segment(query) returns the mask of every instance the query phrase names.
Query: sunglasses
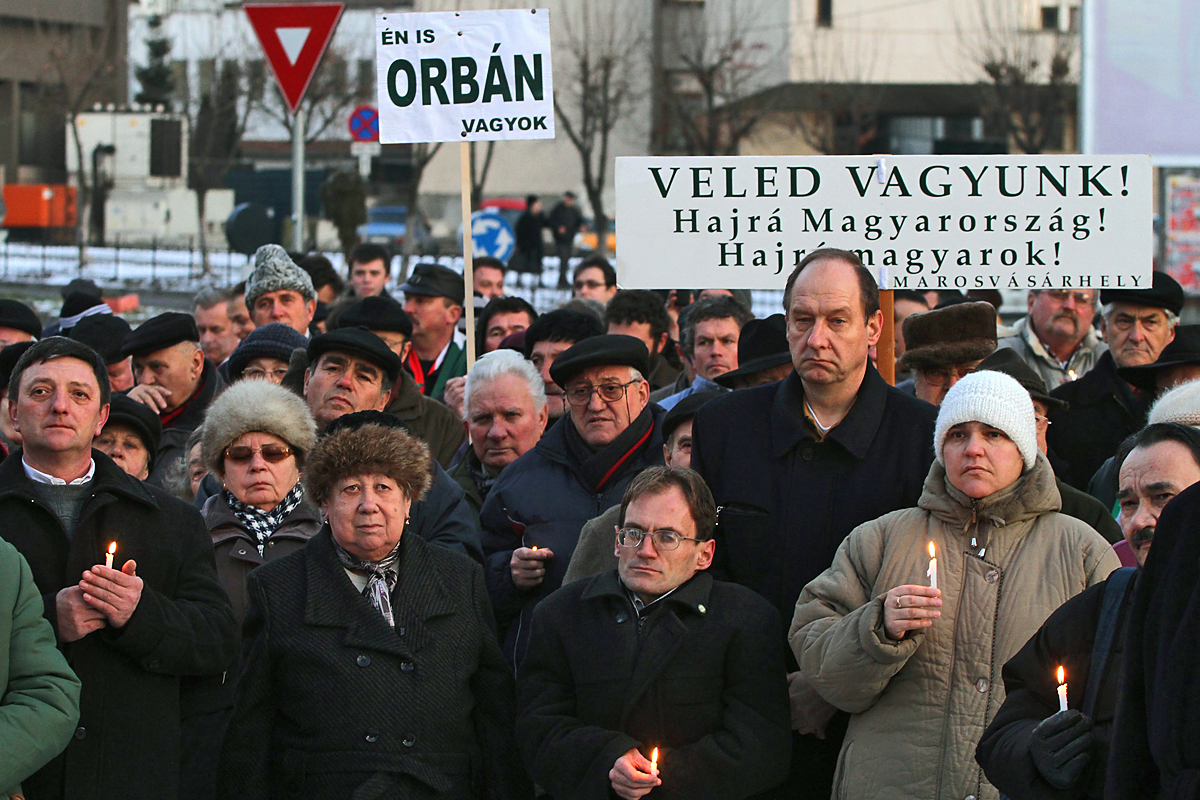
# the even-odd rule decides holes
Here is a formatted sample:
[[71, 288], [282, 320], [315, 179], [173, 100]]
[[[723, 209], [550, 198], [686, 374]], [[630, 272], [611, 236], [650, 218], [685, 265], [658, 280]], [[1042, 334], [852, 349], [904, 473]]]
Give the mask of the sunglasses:
[[256, 452], [261, 454], [264, 460], [270, 463], [278, 463], [293, 455], [293, 450], [287, 445], [267, 444], [259, 448], [248, 446], [235, 446], [225, 449], [224, 457], [230, 462], [236, 464], [244, 464], [250, 462]]

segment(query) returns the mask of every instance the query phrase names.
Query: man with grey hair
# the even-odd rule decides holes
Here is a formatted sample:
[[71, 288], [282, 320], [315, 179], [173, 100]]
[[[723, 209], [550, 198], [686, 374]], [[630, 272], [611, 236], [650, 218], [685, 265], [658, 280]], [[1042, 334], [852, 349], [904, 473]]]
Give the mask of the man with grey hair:
[[999, 339], [998, 347], [1010, 347], [1018, 352], [1028, 365], [1037, 371], [1051, 391], [1065, 383], [1076, 380], [1092, 369], [1105, 349], [1105, 345], [1091, 325], [1095, 312], [1096, 292], [1092, 289], [1034, 289], [1029, 291], [1027, 299], [1028, 314], [1013, 325], [1014, 335]]
[[714, 381], [717, 377], [738, 368], [738, 344], [741, 328], [754, 317], [740, 302], [728, 295], [716, 295], [702, 298], [688, 306], [680, 316], [680, 351], [695, 376], [691, 386], [656, 402], [668, 411], [679, 401], [693, 393], [703, 391], [725, 392], [730, 390]]
[[548, 406], [543, 382], [537, 369], [517, 352], [509, 350], [496, 350], [481, 357], [466, 375], [464, 407], [472, 445], [450, 474], [463, 488], [476, 519], [493, 484], [504, 469], [535, 446], [545, 431], [548, 421]]
[[234, 298], [233, 290], [216, 287], [205, 287], [196, 294], [193, 303], [193, 313], [200, 336], [200, 344], [205, 356], [215, 364], [219, 366], [225, 362], [240, 342], [231, 320], [229, 304]]
[[649, 385], [644, 377], [650, 356], [644, 343], [635, 337], [612, 334], [583, 339], [558, 356], [549, 370], [552, 380], [563, 389], [570, 412], [551, 427], [537, 445], [506, 467], [489, 492], [480, 512], [486, 576], [504, 652], [516, 668], [527, 646], [531, 613], [539, 601], [560, 586], [583, 525], [619, 501], [632, 478], [645, 467], [662, 464], [662, 408], [649, 403]]
[[1165, 272], [1154, 272], [1151, 287], [1134, 290], [1103, 290], [1100, 295], [1103, 311], [1102, 332], [1108, 350], [1100, 356], [1093, 369], [1077, 381], [1064, 384], [1051, 392], [1052, 396], [1070, 404], [1070, 413], [1061, 415], [1047, 433], [1047, 441], [1053, 452], [1068, 463], [1063, 479], [1075, 488], [1086, 490], [1091, 478], [1107, 459], [1116, 453], [1122, 441], [1143, 426], [1152, 396], [1127, 382], [1118, 374], [1118, 370], [1152, 364], [1175, 336], [1175, 330], [1184, 302], [1184, 292], [1180, 285]]
[[285, 323], [307, 336], [316, 311], [317, 296], [310, 275], [292, 261], [285, 249], [278, 245], [270, 244], [261, 247], [255, 252], [254, 261], [255, 267], [246, 281], [245, 300], [255, 326], [261, 326], [273, 322]]

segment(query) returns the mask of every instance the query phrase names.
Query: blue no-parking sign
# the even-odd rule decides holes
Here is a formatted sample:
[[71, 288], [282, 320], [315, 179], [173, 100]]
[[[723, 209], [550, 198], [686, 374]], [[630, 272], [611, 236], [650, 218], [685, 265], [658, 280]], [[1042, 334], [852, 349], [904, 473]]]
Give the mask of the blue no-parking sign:
[[349, 132], [355, 141], [364, 142], [379, 141], [379, 114], [375, 107], [368, 105], [359, 105], [351, 114], [348, 121]]

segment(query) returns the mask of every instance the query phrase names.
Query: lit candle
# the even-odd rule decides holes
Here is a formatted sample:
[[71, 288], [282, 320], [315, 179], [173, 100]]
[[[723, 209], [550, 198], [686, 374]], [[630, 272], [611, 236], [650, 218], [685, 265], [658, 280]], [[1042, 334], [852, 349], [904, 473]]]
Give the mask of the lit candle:
[[113, 568], [113, 559], [117, 546], [115, 541], [109, 545], [105, 558], [105, 566], [109, 568]]
[[927, 574], [930, 580], [930, 587], [934, 589], [938, 589], [938, 567], [934, 542], [930, 541], [928, 545], [928, 550], [930, 558]]
[[651, 761], [651, 774], [657, 775], [658, 770], [657, 766], [658, 756], [658, 749], [659, 748], [655, 747], [652, 752]]
[[1058, 680], [1057, 692], [1059, 703], [1059, 712], [1068, 710], [1067, 687], [1065, 680], [1065, 669], [1060, 665], [1057, 670], [1057, 682]]

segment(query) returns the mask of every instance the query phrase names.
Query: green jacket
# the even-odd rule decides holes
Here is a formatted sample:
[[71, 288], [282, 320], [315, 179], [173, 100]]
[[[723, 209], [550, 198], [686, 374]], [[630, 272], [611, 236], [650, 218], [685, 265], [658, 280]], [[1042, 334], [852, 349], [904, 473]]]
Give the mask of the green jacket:
[[415, 379], [406, 371], [401, 370], [400, 384], [386, 410], [406, 424], [413, 435], [425, 442], [430, 448], [431, 455], [444, 468], [448, 469], [457, 451], [466, 439], [466, 429], [463, 421], [443, 403], [421, 394]]
[[70, 740], [79, 718], [80, 682], [57, 648], [55, 632], [43, 614], [43, 603], [28, 564], [12, 545], [0, 539], [0, 687], [5, 687], [0, 698], [0, 797], [19, 792], [21, 782], [60, 753]]

